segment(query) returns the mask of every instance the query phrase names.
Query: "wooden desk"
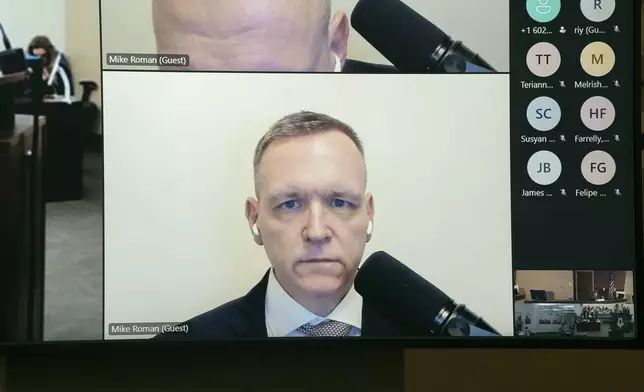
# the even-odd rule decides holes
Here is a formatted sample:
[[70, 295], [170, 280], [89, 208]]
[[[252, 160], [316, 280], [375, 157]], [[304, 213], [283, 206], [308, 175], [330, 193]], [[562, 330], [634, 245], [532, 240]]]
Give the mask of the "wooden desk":
[[74, 101], [70, 104], [57, 100], [46, 99], [43, 103], [37, 104], [27, 98], [21, 98], [16, 101], [15, 113], [32, 115], [38, 114], [46, 117], [47, 128], [46, 137], [43, 141], [46, 152], [44, 159], [44, 197], [46, 202], [54, 202], [80, 200], [84, 197], [83, 168], [83, 159], [84, 155], [83, 144], [84, 110], [82, 101]]
[[[44, 275], [44, 203], [42, 197], [42, 132], [34, 132], [34, 117], [17, 115], [13, 131], [0, 134], [0, 341], [20, 342], [42, 340]], [[40, 123], [45, 119], [39, 118]]]

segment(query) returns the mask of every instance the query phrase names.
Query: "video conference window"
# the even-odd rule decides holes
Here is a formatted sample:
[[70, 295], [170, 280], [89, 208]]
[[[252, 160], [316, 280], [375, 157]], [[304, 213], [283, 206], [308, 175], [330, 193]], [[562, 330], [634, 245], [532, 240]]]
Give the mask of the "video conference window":
[[634, 288], [633, 271], [590, 271], [516, 271], [515, 292], [515, 335], [540, 337], [551, 336], [564, 337], [568, 336], [583, 337], [635, 337]]
[[[0, 5], [4, 34], [10, 42], [0, 56], [0, 158], [29, 155], [30, 169], [8, 175], [11, 198], [0, 198], [0, 232], [7, 232], [3, 222], [20, 222], [21, 232], [0, 240], [0, 278], [0, 342], [19, 342], [139, 339], [217, 341], [290, 337], [415, 338], [451, 336], [537, 338], [636, 338], [634, 181], [633, 94], [622, 86], [633, 85], [632, 9], [612, 1], [563, 1], [379, 0], [24, 0]], [[54, 14], [62, 23], [45, 23]], [[0, 168], [20, 167], [13, 160]]]
[[[142, 70], [171, 69], [173, 64], [160, 64], [152, 54], [187, 55], [190, 61], [175, 68], [182, 70], [223, 70], [333, 72], [338, 66], [335, 55], [340, 61], [344, 73], [387, 73], [400, 71], [391, 67], [392, 58], [403, 62], [398, 65], [419, 73], [417, 67], [408, 64], [409, 55], [400, 52], [398, 41], [405, 40], [408, 47], [419, 48], [434, 45], [446, 53], [450, 47], [447, 40], [464, 42], [478, 58], [467, 57], [472, 65], [485, 65], [499, 72], [509, 72], [508, 0], [491, 0], [483, 3], [464, 0], [440, 1], [411, 0], [382, 2], [350, 0], [274, 1], [267, 7], [265, 1], [193, 0], [139, 0], [135, 2], [124, 0], [108, 0], [101, 3], [103, 70]], [[463, 9], [478, 18], [463, 17]], [[446, 63], [429, 63], [445, 70]], [[405, 24], [398, 23], [402, 19], [415, 22]]]
[[[408, 75], [389, 77], [374, 75], [241, 74], [237, 73], [202, 74], [105, 72], [104, 97], [111, 107], [104, 124], [114, 131], [105, 137], [105, 317], [106, 339], [124, 336], [110, 333], [110, 326], [145, 320], [172, 322], [187, 320], [246, 294], [242, 307], [254, 302], [247, 294], [254, 286], [265, 299], [268, 315], [294, 306], [292, 318], [311, 316], [286, 296], [278, 283], [289, 288], [296, 301], [325, 304], [337, 290], [341, 298], [360, 261], [375, 251], [385, 250], [461, 302], [467, 303], [491, 324], [508, 335], [512, 332], [511, 298], [506, 288], [511, 282], [509, 172], [507, 76], [499, 75], [474, 79]], [[214, 311], [212, 325], [195, 327], [215, 332], [217, 323], [243, 309]], [[348, 124], [361, 140], [365, 159], [351, 140], [334, 121]], [[253, 175], [255, 148], [263, 137], [276, 139], [267, 146]], [[131, 165], [141, 145], [153, 146], [142, 163]], [[190, 91], [194, 99], [179, 101], [166, 99], [182, 91]], [[458, 110], [449, 103], [459, 95], [468, 95]], [[122, 100], [122, 90], [133, 88], [141, 93]], [[490, 285], [486, 297], [480, 296], [481, 285]], [[262, 281], [270, 264], [276, 273]], [[263, 299], [252, 311], [264, 313]], [[360, 313], [349, 317], [360, 327]], [[153, 89], [161, 82], [164, 86], [164, 95]], [[316, 259], [339, 262], [314, 264]], [[457, 246], [464, 237], [470, 246]], [[303, 135], [280, 137], [283, 132]], [[298, 115], [303, 110], [320, 114]]]

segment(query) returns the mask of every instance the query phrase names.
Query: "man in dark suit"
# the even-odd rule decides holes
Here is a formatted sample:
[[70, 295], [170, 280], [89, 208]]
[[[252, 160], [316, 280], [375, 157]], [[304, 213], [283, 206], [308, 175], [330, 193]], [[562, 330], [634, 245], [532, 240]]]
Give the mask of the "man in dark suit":
[[152, 13], [158, 52], [164, 54], [188, 54], [190, 59], [189, 69], [197, 70], [250, 71], [319, 72], [371, 73], [397, 73], [396, 69], [391, 66], [373, 64], [347, 59], [350, 25], [347, 15], [343, 12], [331, 13], [331, 0], [154, 0]]
[[199, 340], [259, 339], [270, 337], [301, 336], [305, 337], [358, 336], [381, 337], [404, 336], [400, 328], [380, 314], [354, 290], [353, 282], [366, 245], [373, 233], [374, 197], [366, 191], [367, 174], [362, 143], [354, 130], [348, 125], [327, 115], [309, 112], [301, 112], [286, 116], [274, 124], [256, 146], [254, 159], [255, 197], [247, 198], [245, 212], [253, 242], [264, 247], [271, 266], [259, 283], [245, 295], [185, 322], [187, 333], [160, 334], [159, 339]]

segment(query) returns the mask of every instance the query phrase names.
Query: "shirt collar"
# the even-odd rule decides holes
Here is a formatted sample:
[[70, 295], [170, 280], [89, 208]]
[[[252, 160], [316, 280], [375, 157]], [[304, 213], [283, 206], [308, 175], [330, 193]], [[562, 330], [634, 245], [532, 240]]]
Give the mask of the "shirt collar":
[[266, 324], [269, 329], [269, 335], [276, 337], [284, 337], [299, 327], [307, 323], [316, 324], [329, 319], [345, 323], [359, 329], [361, 328], [362, 316], [362, 298], [355, 290], [353, 285], [348, 293], [333, 311], [326, 317], [320, 317], [310, 312], [291, 297], [282, 287], [274, 275], [274, 271], [271, 269], [268, 282], [266, 295], [265, 308]]

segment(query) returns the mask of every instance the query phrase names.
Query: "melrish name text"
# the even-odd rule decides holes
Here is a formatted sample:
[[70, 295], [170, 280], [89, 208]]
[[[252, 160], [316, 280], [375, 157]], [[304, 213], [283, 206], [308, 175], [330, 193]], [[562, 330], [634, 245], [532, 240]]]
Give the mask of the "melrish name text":
[[603, 88], [605, 87], [603, 83], [600, 81], [595, 81], [575, 81], [574, 83], [574, 87], [577, 88]]

